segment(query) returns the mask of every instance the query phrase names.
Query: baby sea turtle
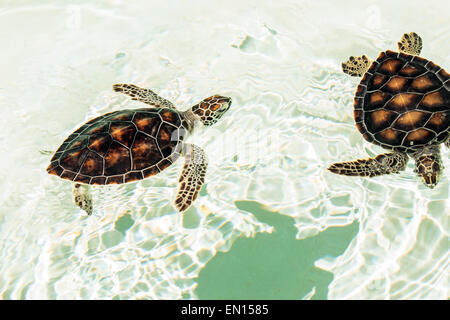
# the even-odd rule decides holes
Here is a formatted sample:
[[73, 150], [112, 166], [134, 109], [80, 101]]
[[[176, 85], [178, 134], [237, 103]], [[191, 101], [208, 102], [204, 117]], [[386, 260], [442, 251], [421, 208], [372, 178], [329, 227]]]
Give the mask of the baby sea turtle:
[[186, 210], [196, 198], [205, 178], [207, 166], [207, 158], [205, 152], [198, 146], [183, 142], [199, 122], [206, 126], [210, 126], [217, 122], [230, 107], [232, 98], [215, 95], [203, 100], [186, 111], [180, 111], [169, 101], [148, 90], [129, 84], [115, 84], [112, 90], [132, 96], [132, 100], [141, 101], [154, 107], [111, 112], [88, 121], [70, 135], [56, 151], [47, 169], [49, 173], [74, 182], [73, 194], [75, 203], [89, 214], [92, 214], [92, 198], [88, 189], [81, 186], [82, 184], [91, 185], [119, 184], [133, 182], [150, 177], [157, 174], [175, 162], [182, 154], [185, 158], [183, 167], [179, 180], [179, 189], [175, 201], [175, 207], [181, 212]]
[[419, 57], [422, 47], [422, 39], [415, 33], [403, 34], [398, 46], [400, 52], [387, 51], [380, 54], [375, 62], [364, 55], [360, 57], [350, 57], [348, 61], [342, 64], [343, 71], [352, 76], [363, 77], [356, 91], [354, 101], [354, 116], [357, 128], [366, 140], [391, 151], [369, 159], [335, 163], [328, 168], [331, 172], [344, 175], [372, 177], [387, 174], [397, 173], [405, 169], [409, 156], [415, 160], [415, 171], [427, 187], [433, 188], [437, 184], [443, 168], [440, 153], [440, 143], [450, 147], [450, 75], [442, 68], [429, 60]]

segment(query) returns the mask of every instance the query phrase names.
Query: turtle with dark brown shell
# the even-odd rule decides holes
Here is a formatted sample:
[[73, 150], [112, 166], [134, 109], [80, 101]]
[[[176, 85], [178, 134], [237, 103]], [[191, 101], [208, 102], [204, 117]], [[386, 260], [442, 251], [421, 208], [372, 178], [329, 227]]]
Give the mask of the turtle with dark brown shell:
[[150, 90], [127, 84], [115, 84], [112, 90], [132, 96], [132, 100], [140, 101], [153, 106], [149, 108], [116, 111], [98, 117], [87, 122], [70, 135], [56, 151], [47, 169], [49, 173], [74, 182], [74, 202], [89, 214], [92, 214], [92, 198], [88, 188], [81, 185], [100, 185], [129, 183], [148, 178], [161, 172], [175, 162], [180, 156], [184, 156], [185, 160], [179, 182], [179, 190], [175, 200], [175, 206], [180, 212], [186, 210], [197, 197], [205, 177], [207, 166], [207, 158], [205, 153], [200, 147], [185, 142], [186, 137], [194, 128], [200, 122], [207, 126], [215, 124], [229, 108], [231, 104], [231, 98], [216, 95], [208, 98], [184, 112], [177, 110], [173, 104]]
[[357, 128], [366, 140], [391, 151], [373, 158], [332, 164], [328, 169], [332, 172], [343, 175], [372, 177], [387, 174], [397, 173], [405, 169], [409, 157], [414, 158], [416, 166], [415, 171], [427, 187], [433, 188], [437, 184], [443, 169], [440, 153], [440, 143], [450, 147], [450, 76], [444, 69], [432, 62], [419, 56], [422, 48], [422, 39], [415, 33], [404, 34], [398, 45], [400, 52], [387, 51], [381, 53], [376, 60], [372, 61], [364, 55], [360, 57], [350, 57], [348, 61], [342, 64], [343, 71], [352, 76], [362, 77], [355, 94], [354, 103], [354, 117]]

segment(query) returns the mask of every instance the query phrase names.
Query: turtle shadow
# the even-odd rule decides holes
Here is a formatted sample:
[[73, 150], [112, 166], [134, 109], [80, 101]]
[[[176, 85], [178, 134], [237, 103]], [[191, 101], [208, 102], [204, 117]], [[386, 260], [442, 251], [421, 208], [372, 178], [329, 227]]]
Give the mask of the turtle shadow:
[[290, 217], [269, 211], [256, 201], [237, 201], [236, 205], [239, 209], [251, 212], [261, 221], [275, 227], [271, 234], [266, 233], [258, 234], [253, 238], [242, 237], [237, 239], [228, 252], [218, 252], [201, 271], [197, 280], [198, 285], [195, 292], [199, 299], [300, 299], [309, 293], [315, 286], [315, 292], [311, 299], [326, 299], [329, 285], [333, 279], [332, 273], [319, 269], [314, 266], [315, 261], [326, 256], [337, 256], [343, 253], [359, 230], [359, 223], [355, 221], [349, 225], [341, 227], [331, 227], [315, 236], [300, 241], [295, 238], [297, 230], [293, 224], [294, 220]]

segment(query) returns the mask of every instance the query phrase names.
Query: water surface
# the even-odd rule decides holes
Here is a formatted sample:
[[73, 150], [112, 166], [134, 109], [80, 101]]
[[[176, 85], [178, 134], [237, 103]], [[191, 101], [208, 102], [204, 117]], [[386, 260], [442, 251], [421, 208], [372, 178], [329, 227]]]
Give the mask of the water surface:
[[[214, 292], [215, 284], [201, 277], [210, 270], [217, 270], [216, 259], [222, 259], [228, 267], [243, 241], [257, 247], [269, 240], [290, 263], [306, 258], [297, 271], [301, 275], [306, 267], [319, 276], [310, 281], [292, 282], [292, 287], [281, 286], [290, 294], [266, 297], [349, 299], [447, 299], [449, 295], [449, 170], [435, 189], [426, 189], [414, 175], [412, 161], [402, 174], [368, 179], [337, 176], [325, 171], [332, 162], [376, 155], [383, 152], [379, 147], [366, 143], [353, 125], [353, 93], [359, 80], [343, 74], [339, 65], [351, 55], [366, 54], [373, 58], [386, 49], [394, 49], [403, 32], [418, 32], [424, 40], [422, 55], [450, 69], [449, 4], [443, 1], [380, 1], [192, 1], [39, 1], [3, 1], [0, 7], [0, 34], [3, 39], [0, 82], [1, 133], [0, 210], [0, 296], [4, 299], [195, 299], [204, 297], [201, 292]], [[152, 89], [184, 110], [214, 93], [233, 97], [233, 107], [215, 127], [199, 130], [189, 140], [205, 148], [210, 160], [206, 182], [195, 205], [182, 216], [172, 207], [181, 161], [154, 178], [133, 184], [93, 188], [95, 211], [89, 218], [72, 204], [70, 183], [48, 175], [45, 170], [51, 156], [41, 150], [55, 150], [72, 131], [84, 122], [105, 112], [145, 106], [111, 90], [114, 83], [132, 83]], [[235, 281], [247, 281], [246, 264], [235, 273]], [[450, 169], [449, 150], [442, 149], [444, 166]], [[308, 252], [302, 251], [306, 240], [313, 243]], [[254, 204], [251, 210], [238, 205], [249, 201]], [[220, 298], [233, 297], [231, 289]], [[296, 274], [286, 274], [282, 281], [293, 278]], [[285, 235], [286, 247], [281, 246], [281, 235]], [[269, 211], [274, 220], [265, 218]], [[335, 236], [346, 230], [348, 235]]]

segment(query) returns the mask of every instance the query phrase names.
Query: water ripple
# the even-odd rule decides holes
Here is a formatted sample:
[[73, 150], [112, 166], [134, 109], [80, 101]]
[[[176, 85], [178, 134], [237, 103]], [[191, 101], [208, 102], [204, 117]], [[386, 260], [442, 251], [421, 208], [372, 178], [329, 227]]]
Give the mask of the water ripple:
[[[252, 200], [277, 213], [291, 216], [295, 221], [298, 239], [310, 237], [330, 227], [350, 225], [357, 218], [361, 224], [358, 234], [341, 257], [316, 260], [316, 266], [335, 274], [327, 297], [334, 299], [446, 299], [448, 295], [448, 251], [449, 173], [444, 174], [439, 185], [433, 191], [422, 186], [413, 172], [412, 162], [402, 174], [370, 179], [335, 176], [325, 169], [330, 163], [380, 154], [383, 150], [364, 141], [353, 124], [353, 94], [357, 81], [341, 73], [339, 64], [350, 55], [367, 54], [374, 58], [381, 49], [395, 49], [395, 42], [413, 13], [423, 16], [424, 6], [416, 5], [405, 21], [392, 15], [396, 10], [385, 10], [353, 1], [353, 9], [368, 15], [355, 14], [344, 7], [310, 1], [285, 1], [262, 5], [258, 2], [229, 1], [219, 11], [207, 0], [196, 6], [153, 4], [152, 11], [145, 2], [101, 1], [94, 6], [81, 1], [79, 5], [67, 7], [64, 2], [55, 0], [36, 8], [41, 15], [38, 21], [26, 1], [17, 2], [15, 9], [2, 9], [1, 30], [12, 30], [5, 38], [7, 51], [0, 65], [9, 79], [0, 79], [0, 104], [5, 115], [0, 119], [2, 162], [0, 205], [0, 294], [3, 299], [193, 299], [198, 273], [218, 251], [228, 251], [238, 237], [273, 231], [272, 227], [259, 221], [250, 213], [236, 208], [235, 201]], [[49, 157], [38, 150], [54, 150], [67, 135], [85, 121], [103, 113], [142, 105], [110, 91], [115, 82], [129, 82], [152, 88], [184, 110], [206, 97], [216, 93], [233, 96], [233, 104], [226, 116], [216, 126], [197, 131], [190, 141], [204, 147], [210, 159], [206, 182], [194, 207], [181, 215], [172, 207], [182, 160], [152, 179], [122, 186], [93, 187], [95, 213], [88, 218], [72, 204], [70, 184], [47, 175], [45, 170]], [[443, 65], [448, 65], [448, 23], [434, 18], [423, 22], [424, 52]], [[23, 30], [22, 24], [27, 25], [27, 43], [14, 33]], [[443, 150], [444, 167], [450, 168], [447, 150]], [[323, 13], [331, 10], [336, 13], [324, 20]], [[388, 4], [396, 9], [401, 4]]]

